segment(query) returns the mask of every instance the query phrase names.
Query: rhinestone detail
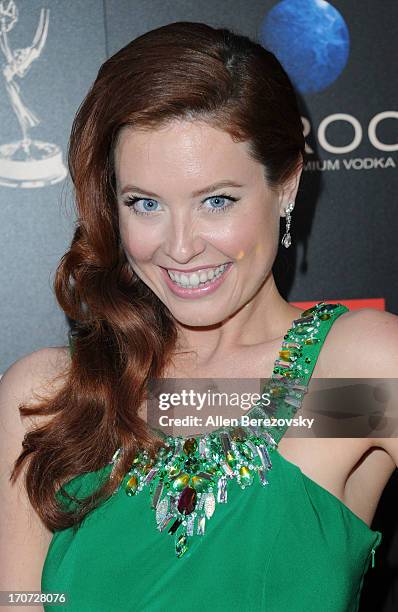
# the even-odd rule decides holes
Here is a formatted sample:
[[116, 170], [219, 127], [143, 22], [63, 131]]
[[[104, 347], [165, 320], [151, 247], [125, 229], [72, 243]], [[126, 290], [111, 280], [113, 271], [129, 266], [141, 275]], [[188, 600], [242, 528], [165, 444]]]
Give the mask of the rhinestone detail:
[[[278, 424], [273, 426], [255, 426], [223, 427], [210, 433], [186, 438], [165, 436], [165, 447], [160, 448], [153, 461], [145, 451], [138, 453], [118, 490], [123, 487], [127, 495], [133, 497], [147, 487], [152, 498], [151, 506], [155, 511], [156, 529], [174, 536], [175, 554], [180, 559], [189, 549], [189, 538], [195, 535], [202, 536], [206, 533], [206, 523], [214, 514], [217, 504], [228, 502], [228, 482], [233, 478], [243, 490], [257, 479], [264, 488], [268, 484], [267, 473], [272, 467], [272, 455], [288, 426]], [[271, 379], [264, 386], [262, 394], [269, 393], [271, 404], [264, 406], [260, 401], [246, 412], [252, 418], [292, 417], [302, 405], [303, 398], [308, 389], [310, 375], [309, 364], [317, 361], [306, 354], [308, 350], [319, 351], [319, 327], [323, 321], [329, 321], [337, 313], [341, 314], [341, 304], [328, 304], [321, 302], [309, 309], [305, 310], [286, 333], [279, 356], [275, 361]], [[115, 466], [122, 449], [117, 449], [110, 463]]]

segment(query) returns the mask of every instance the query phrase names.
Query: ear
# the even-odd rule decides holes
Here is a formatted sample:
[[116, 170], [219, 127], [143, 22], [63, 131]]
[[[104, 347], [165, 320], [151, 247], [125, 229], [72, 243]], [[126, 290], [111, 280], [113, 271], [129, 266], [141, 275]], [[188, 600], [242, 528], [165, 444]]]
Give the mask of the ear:
[[286, 210], [290, 202], [294, 203], [296, 198], [300, 180], [303, 167], [303, 160], [300, 154], [300, 160], [295, 171], [292, 175], [282, 186], [279, 193], [279, 202], [280, 216], [285, 217], [286, 215]]

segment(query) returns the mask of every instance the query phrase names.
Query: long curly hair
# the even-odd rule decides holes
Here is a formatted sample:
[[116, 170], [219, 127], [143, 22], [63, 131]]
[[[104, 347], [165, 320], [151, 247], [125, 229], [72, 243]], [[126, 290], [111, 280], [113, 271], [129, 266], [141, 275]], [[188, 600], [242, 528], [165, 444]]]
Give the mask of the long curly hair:
[[[54, 283], [57, 301], [67, 316], [74, 322], [74, 349], [60, 388], [34, 406], [19, 406], [21, 416], [52, 415], [51, 419], [27, 432], [10, 478], [14, 482], [26, 461], [25, 484], [30, 502], [48, 529], [55, 531], [79, 525], [86, 515], [114, 492], [129, 469], [138, 450], [146, 449], [153, 457], [164, 443], [136, 413], [146, 398], [149, 379], [161, 378], [167, 365], [178, 350], [177, 327], [169, 310], [140, 278], [131, 270], [120, 242], [113, 154], [119, 131], [124, 125], [151, 130], [177, 119], [200, 120], [229, 133], [235, 141], [247, 141], [251, 157], [263, 165], [267, 185], [273, 190], [292, 176], [304, 159], [304, 135], [295, 92], [285, 71], [274, 55], [257, 42], [226, 29], [216, 29], [203, 23], [177, 22], [150, 31], [133, 40], [104, 63], [75, 116], [68, 145], [68, 165], [74, 188], [77, 221], [71, 244], [57, 266]], [[60, 506], [55, 495], [63, 484], [81, 474], [96, 471], [108, 464], [117, 448], [124, 449], [112, 475], [93, 494], [80, 501], [77, 509], [66, 513]]]

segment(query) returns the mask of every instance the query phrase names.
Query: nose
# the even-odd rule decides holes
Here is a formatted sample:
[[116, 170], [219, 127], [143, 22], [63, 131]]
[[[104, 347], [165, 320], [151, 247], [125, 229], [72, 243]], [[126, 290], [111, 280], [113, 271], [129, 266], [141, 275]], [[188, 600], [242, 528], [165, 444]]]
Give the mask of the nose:
[[186, 263], [204, 251], [205, 247], [205, 241], [196, 222], [192, 218], [188, 211], [176, 211], [170, 216], [169, 221], [164, 233], [163, 250], [166, 255], [171, 259], [179, 263]]

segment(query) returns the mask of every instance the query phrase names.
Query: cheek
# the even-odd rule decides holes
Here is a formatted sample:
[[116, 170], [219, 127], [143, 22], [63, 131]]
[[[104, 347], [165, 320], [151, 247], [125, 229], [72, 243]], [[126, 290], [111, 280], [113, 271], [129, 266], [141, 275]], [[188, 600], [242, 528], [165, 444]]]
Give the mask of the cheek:
[[123, 246], [129, 258], [139, 261], [149, 261], [153, 255], [154, 251], [159, 247], [159, 240], [156, 232], [146, 231], [138, 225], [125, 223], [120, 228], [120, 234]]
[[251, 215], [239, 223], [231, 234], [231, 240], [236, 252], [236, 259], [242, 261], [246, 258], [248, 262], [252, 262], [254, 257], [263, 260], [273, 256], [278, 238], [278, 230], [277, 221], [271, 213], [261, 209], [257, 215]]

